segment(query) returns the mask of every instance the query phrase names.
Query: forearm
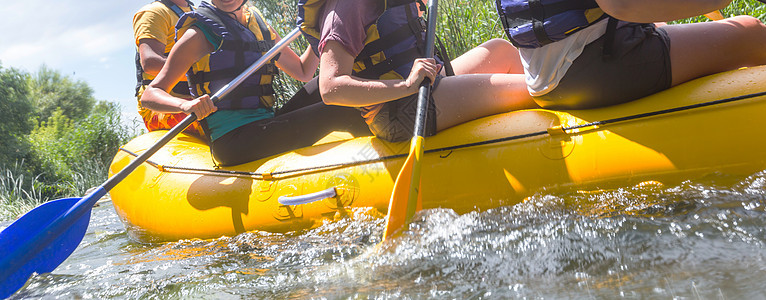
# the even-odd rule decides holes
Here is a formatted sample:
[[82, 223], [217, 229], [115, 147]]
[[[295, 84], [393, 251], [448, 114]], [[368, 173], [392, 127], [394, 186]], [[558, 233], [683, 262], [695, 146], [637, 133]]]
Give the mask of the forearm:
[[154, 76], [155, 76], [159, 73], [163, 66], [166, 61], [166, 58], [161, 56], [152, 56], [145, 59], [142, 56], [141, 63], [143, 71]]
[[368, 80], [349, 75], [334, 76], [323, 77], [320, 69], [320, 75], [319, 86], [323, 101], [327, 104], [345, 106], [358, 107], [378, 104], [398, 99], [413, 94], [417, 92], [417, 85], [410, 85], [407, 80]]
[[[352, 75], [354, 62], [354, 57], [345, 50], [338, 42], [331, 41], [326, 44], [320, 59], [319, 88], [323, 100], [326, 104], [357, 107], [383, 103], [411, 95], [417, 92], [419, 84], [423, 77], [419, 75], [422, 68], [421, 64], [413, 64], [413, 70], [407, 79], [391, 79], [387, 80], [371, 79], [365, 79]], [[435, 70], [432, 65], [431, 71]]]
[[726, 7], [732, 0], [624, 0], [596, 0], [600, 7], [608, 14], [618, 19], [631, 22], [646, 23], [671, 21], [700, 15]]
[[142, 106], [157, 112], [166, 113], [173, 113], [184, 112], [181, 108], [182, 104], [190, 100], [187, 99], [179, 98], [171, 95], [163, 89], [149, 85], [143, 94], [140, 101]]
[[144, 72], [156, 76], [160, 71], [168, 58], [163, 53], [165, 45], [158, 41], [153, 39], [141, 39], [138, 47], [138, 51], [140, 59], [140, 63]]
[[313, 78], [319, 64], [319, 60], [311, 50], [310, 45], [303, 54], [299, 56], [289, 48], [286, 47], [281, 53], [280, 57], [276, 64], [282, 70], [290, 76], [302, 82], [307, 82]]
[[304, 76], [308, 79], [302, 81], [306, 82], [311, 80], [316, 72], [319, 65], [319, 59], [313, 51], [311, 46], [308, 46], [304, 52], [300, 57], [301, 64]]
[[189, 114], [194, 113], [199, 120], [203, 119], [211, 113], [217, 110], [207, 94], [194, 99], [186, 99], [173, 96], [167, 92], [181, 80], [185, 80], [185, 74], [192, 64], [211, 52], [213, 47], [205, 38], [203, 33], [194, 28], [190, 28], [179, 40], [171, 51], [169, 56], [167, 62], [154, 80], [147, 87], [142, 96], [141, 101], [142, 106], [157, 112], [170, 113], [174, 113], [183, 112]]

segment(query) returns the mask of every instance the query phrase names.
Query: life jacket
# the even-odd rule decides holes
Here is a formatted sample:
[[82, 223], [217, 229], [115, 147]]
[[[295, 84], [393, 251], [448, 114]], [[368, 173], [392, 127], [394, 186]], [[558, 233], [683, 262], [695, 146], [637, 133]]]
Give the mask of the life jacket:
[[[213, 33], [222, 38], [220, 47], [194, 64], [187, 73], [188, 80], [191, 85], [191, 92], [194, 97], [215, 93], [244, 71], [275, 45], [276, 35], [271, 32], [259, 12], [253, 8], [249, 9], [251, 26], [246, 27], [226, 13], [203, 1], [198, 9], [183, 15], [176, 26], [177, 37], [186, 29], [194, 23], [200, 23], [211, 29]], [[273, 59], [231, 91], [227, 96], [217, 103], [216, 107], [220, 110], [253, 109], [261, 107], [271, 107], [274, 103], [274, 90], [272, 86], [273, 75], [278, 72], [274, 63], [278, 57]]]
[[[135, 90], [138, 97], [141, 87], [150, 84], [154, 76], [144, 72], [140, 61], [140, 57], [138, 51], [136, 51], [135, 59], [137, 83]], [[180, 95], [190, 95], [189, 88], [186, 81], [181, 81], [171, 89], [173, 93]], [[156, 2], [160, 2], [172, 11], [180, 18], [185, 12], [176, 4], [168, 0], [156, 0]], [[194, 5], [191, 1], [187, 1], [191, 9], [194, 10]], [[166, 52], [164, 55], [166, 57], [170, 54]]]
[[[380, 0], [384, 7], [384, 11], [378, 18], [366, 31], [365, 45], [355, 59], [353, 68], [352, 75], [367, 79], [404, 79], [408, 77], [414, 64], [414, 60], [425, 56], [425, 37], [426, 23], [424, 19], [418, 16], [418, 1], [425, 10], [425, 6], [421, 0]], [[326, 0], [298, 0], [298, 24], [318, 57], [318, 45], [321, 34], [321, 17]], [[357, 107], [365, 119], [372, 118], [371, 113], [383, 104]], [[438, 64], [443, 62], [436, 57]], [[398, 105], [396, 100], [392, 105]]]
[[[171, 129], [183, 120], [187, 115], [183, 113], [162, 113], [153, 111], [142, 106], [139, 100], [138, 107], [138, 112], [142, 119], [148, 131], [165, 130]], [[140, 58], [137, 51], [135, 61], [137, 73], [137, 77], [136, 96], [140, 96], [143, 88], [150, 83], [154, 76], [144, 72], [140, 63]], [[185, 98], [191, 98], [191, 96], [188, 85], [186, 81], [181, 81], [171, 89], [172, 94]], [[205, 136], [202, 126], [196, 120], [183, 131], [200, 137]], [[179, 6], [168, 0], [158, 0], [155, 2], [160, 2], [174, 12], [179, 17], [185, 13]], [[194, 10], [194, 3], [187, 1], [191, 9]], [[167, 57], [169, 53], [163, 53]]]
[[[538, 48], [553, 42], [558, 41], [609, 16], [601, 10], [595, 0], [496, 0], [496, 7], [505, 32], [512, 44], [518, 48]], [[616, 20], [610, 27], [610, 28], [616, 25]], [[613, 19], [609, 19], [611, 24]]]
[[[368, 79], [403, 79], [408, 77], [415, 59], [424, 56], [425, 34], [425, 21], [418, 16], [417, 0], [381, 0], [384, 6], [384, 12], [380, 15], [375, 23], [368, 28], [364, 47], [355, 59], [352, 75]], [[326, 0], [298, 0], [298, 25], [316, 53], [318, 50], [321, 24], [324, 20], [319, 20]]]

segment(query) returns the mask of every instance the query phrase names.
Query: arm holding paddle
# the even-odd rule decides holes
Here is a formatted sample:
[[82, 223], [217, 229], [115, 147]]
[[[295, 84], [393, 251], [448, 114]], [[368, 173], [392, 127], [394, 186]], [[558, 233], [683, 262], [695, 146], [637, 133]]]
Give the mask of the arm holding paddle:
[[[418, 3], [381, 7], [378, 0], [329, 0], [322, 12], [298, 20], [314, 20], [315, 24], [300, 24], [304, 31], [314, 32], [316, 40], [309, 39], [320, 53], [320, 90], [324, 101], [328, 104], [358, 107], [376, 137], [391, 142], [402, 142], [412, 138], [414, 125], [418, 85], [427, 78], [434, 90], [427, 99], [429, 119], [425, 129], [425, 136], [430, 136], [441, 130], [485, 116], [520, 109], [537, 107], [528, 92], [519, 67], [512, 67], [513, 60], [505, 60], [507, 73], [488, 73], [485, 58], [496, 57], [490, 53], [494, 49], [510, 49], [509, 56], [519, 55], [509, 42], [498, 39], [487, 45], [481, 45], [452, 61], [455, 71], [461, 70], [460, 75], [443, 77], [440, 73], [440, 65], [425, 53], [424, 43], [418, 41], [426, 40], [424, 32], [401, 23], [418, 17]], [[404, 28], [405, 34], [367, 32], [367, 28]], [[502, 42], [508, 47], [495, 47]], [[466, 74], [482, 71], [486, 74]], [[311, 9], [300, 10], [307, 14]], [[509, 72], [518, 69], [518, 74]], [[382, 52], [387, 55], [376, 55]]]
[[[166, 64], [144, 93], [141, 101], [143, 106], [158, 112], [168, 113], [183, 112], [188, 114], [195, 113], [199, 119], [203, 119], [217, 110], [210, 99], [210, 95], [203, 95], [194, 99], [186, 99], [173, 96], [168, 91], [181, 80], [186, 80], [186, 73], [193, 64], [215, 50], [214, 45], [207, 40], [202, 30], [196, 27], [190, 27], [180, 38], [170, 53]], [[318, 65], [318, 60], [309, 47], [300, 57], [289, 47], [284, 48], [275, 64], [293, 78], [306, 82], [311, 79]], [[281, 37], [277, 37], [277, 41], [281, 41]]]
[[350, 54], [336, 41], [328, 41], [322, 52], [321, 59], [320, 78], [327, 79], [319, 82], [320, 92], [325, 103], [333, 105], [350, 106], [358, 107], [384, 103], [417, 93], [421, 82], [427, 77], [433, 82], [438, 71], [439, 66], [432, 57], [428, 59], [423, 58], [415, 60], [413, 67], [408, 77], [404, 79], [376, 80], [366, 79], [352, 75], [354, 57]]
[[157, 76], [149, 85], [140, 100], [143, 106], [158, 112], [167, 113], [183, 112], [187, 114], [195, 114], [200, 120], [215, 112], [216, 108], [208, 95], [203, 95], [194, 99], [185, 99], [171, 95], [168, 91], [180, 81], [186, 79], [186, 72], [193, 64], [214, 50], [212, 44], [208, 42], [200, 28], [192, 27], [180, 38], [170, 53], [166, 63]]
[[[168, 132], [155, 144], [140, 155], [132, 162], [92, 192], [81, 198], [70, 198], [54, 200], [37, 207], [29, 212], [0, 232], [0, 298], [5, 298], [10, 296], [23, 286], [33, 273], [46, 273], [51, 272], [70, 256], [80, 243], [87, 229], [93, 205], [103, 196], [190, 124], [198, 118], [192, 113]], [[216, 92], [211, 99], [222, 99], [248, 77], [264, 65], [280, 51], [299, 36], [300, 32], [296, 28], [286, 37], [223, 88]]]
[[[281, 51], [279, 58], [276, 62], [276, 66], [293, 78], [302, 82], [307, 82], [313, 79], [319, 64], [319, 58], [314, 53], [314, 52], [309, 45], [299, 57], [291, 48], [287, 47]], [[278, 42], [282, 39], [277, 35], [277, 40]], [[272, 29], [273, 32], [276, 32]]]
[[[402, 128], [405, 132], [411, 130], [415, 133], [411, 144], [410, 153], [397, 177], [391, 203], [385, 237], [389, 237], [395, 231], [402, 227], [415, 212], [415, 199], [412, 203], [412, 209], [408, 209], [410, 194], [417, 200], [417, 187], [419, 187], [419, 173], [422, 154], [427, 101], [430, 97], [429, 87], [435, 80], [440, 68], [433, 57], [434, 49], [436, 14], [436, 1], [431, 0], [429, 8], [429, 26], [426, 32], [424, 58], [413, 58], [408, 74], [399, 74], [400, 78], [389, 79], [382, 74], [370, 75], [363, 77], [357, 76], [360, 72], [354, 72], [354, 65], [362, 54], [369, 51], [367, 46], [362, 47], [363, 37], [357, 36], [363, 34], [368, 22], [377, 20], [369, 9], [375, 5], [367, 5], [363, 3], [347, 3], [326, 17], [341, 19], [343, 15], [356, 16], [370, 16], [367, 20], [356, 18], [345, 18], [342, 24], [351, 28], [323, 28], [323, 36], [337, 37], [341, 34], [351, 32], [350, 38], [328, 39], [320, 50], [320, 90], [324, 102], [328, 104], [362, 107], [375, 105], [378, 110], [387, 110], [386, 106], [393, 102], [409, 105], [414, 99], [409, 97], [417, 92], [417, 107], [414, 128]], [[384, 132], [376, 131], [377, 127], [371, 124], [371, 129], [378, 137], [392, 138]], [[368, 123], [376, 123], [374, 116]], [[357, 42], [349, 44], [348, 40]]]

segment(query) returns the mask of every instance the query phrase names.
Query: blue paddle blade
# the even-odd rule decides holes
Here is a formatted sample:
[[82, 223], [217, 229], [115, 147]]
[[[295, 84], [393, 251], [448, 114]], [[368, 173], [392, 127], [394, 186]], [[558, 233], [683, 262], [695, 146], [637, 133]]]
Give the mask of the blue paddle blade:
[[[67, 228], [49, 228], [52, 222], [70, 210], [82, 198], [67, 198], [50, 201], [37, 207], [29, 212], [0, 232], [0, 265], [4, 267], [0, 269], [0, 299], [9, 297], [24, 285], [33, 273], [50, 273], [65, 260], [77, 247], [85, 235], [90, 219], [90, 208], [84, 213]], [[45, 246], [37, 253], [30, 253], [36, 246]], [[47, 236], [52, 236], [52, 240], [46, 245], [40, 245], [48, 240]], [[63, 229], [62, 233], [56, 236], [54, 231]], [[32, 249], [26, 249], [25, 245], [33, 245]]]

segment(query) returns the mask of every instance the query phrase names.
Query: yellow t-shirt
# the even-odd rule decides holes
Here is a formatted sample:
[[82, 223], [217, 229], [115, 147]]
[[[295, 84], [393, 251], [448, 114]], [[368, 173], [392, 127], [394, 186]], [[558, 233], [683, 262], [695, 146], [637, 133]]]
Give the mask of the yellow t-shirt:
[[[174, 44], [175, 26], [179, 18], [171, 9], [159, 1], [155, 1], [142, 7], [133, 17], [133, 28], [136, 47], [137, 47], [141, 39], [154, 39], [165, 44], [165, 53], [169, 53]], [[191, 11], [191, 7], [179, 7], [185, 12]]]
[[[136, 49], [138, 52], [138, 46], [141, 39], [153, 39], [165, 44], [164, 54], [167, 56], [175, 42], [175, 26], [179, 19], [175, 12], [158, 0], [144, 6], [134, 15], [133, 22], [133, 26]], [[150, 80], [154, 79], [155, 75], [144, 73], [142, 77], [146, 80]], [[192, 7], [180, 7], [182, 11], [187, 12], [191, 11]], [[145, 87], [141, 87], [138, 92], [138, 99], [139, 99]], [[175, 94], [171, 91], [172, 95], [186, 98], [188, 95]]]
[[[175, 26], [180, 17], [171, 9], [159, 1], [155, 1], [142, 7], [133, 17], [133, 26], [136, 49], [137, 51], [140, 40], [145, 39], [154, 39], [165, 44], [164, 54], [167, 55], [175, 43]], [[143, 107], [140, 102], [145, 86], [142, 86], [138, 91], [137, 97], [138, 103], [138, 110], [148, 130], [151, 131], [161, 129], [170, 129], [186, 117], [184, 113], [168, 114], [155, 112]], [[191, 133], [204, 136], [202, 129], [196, 121], [184, 131]], [[144, 79], [151, 80], [156, 76], [146, 73], [143, 74]], [[186, 98], [190, 96], [177, 94], [171, 91], [171, 95]], [[182, 11], [187, 12], [191, 11], [191, 7], [180, 7]]]

